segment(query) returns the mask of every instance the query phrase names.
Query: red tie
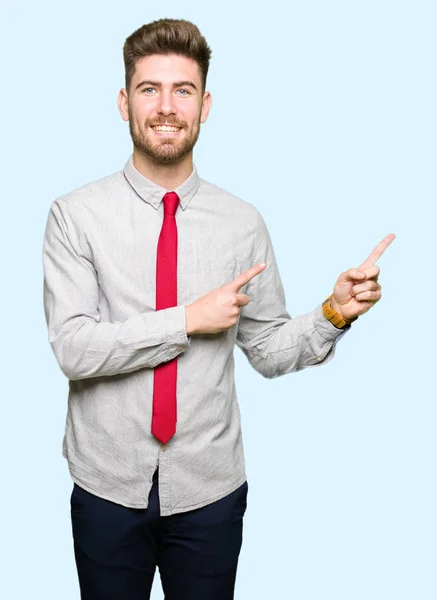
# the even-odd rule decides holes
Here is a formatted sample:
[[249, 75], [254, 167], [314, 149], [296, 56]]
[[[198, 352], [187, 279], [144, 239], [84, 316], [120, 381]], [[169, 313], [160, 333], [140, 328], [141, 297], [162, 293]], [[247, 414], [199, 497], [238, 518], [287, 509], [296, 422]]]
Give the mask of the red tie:
[[[164, 210], [164, 217], [157, 248], [156, 285], [156, 310], [163, 310], [177, 305], [177, 249], [178, 239], [175, 215], [179, 202], [179, 196], [174, 192], [168, 192], [163, 196]], [[154, 386], [153, 401], [152, 434], [165, 444], [176, 432], [177, 411], [176, 402], [177, 357], [157, 366], [154, 370]]]

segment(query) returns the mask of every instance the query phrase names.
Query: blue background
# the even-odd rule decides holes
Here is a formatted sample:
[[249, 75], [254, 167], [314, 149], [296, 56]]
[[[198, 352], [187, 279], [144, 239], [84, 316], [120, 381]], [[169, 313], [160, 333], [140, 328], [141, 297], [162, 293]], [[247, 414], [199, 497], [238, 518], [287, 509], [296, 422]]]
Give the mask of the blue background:
[[[253, 203], [263, 214], [273, 241], [292, 317], [309, 311], [326, 298], [341, 271], [357, 266], [383, 237], [392, 231], [398, 236], [380, 260], [383, 299], [340, 340], [332, 363], [273, 380], [262, 379], [236, 349], [237, 377], [249, 486], [249, 495], [235, 599], [289, 598], [299, 600], [437, 599], [436, 439], [435, 348], [436, 275], [435, 266], [436, 138], [436, 3], [423, 1], [305, 2], [272, 0], [255, 8], [251, 3], [143, 2], [107, 3], [78, 0], [74, 3], [20, 2], [3, 9], [1, 29], [2, 113], [2, 365], [1, 471], [2, 559], [1, 598], [67, 600], [80, 598], [71, 539], [69, 500], [72, 484], [61, 448], [67, 404], [68, 382], [60, 370], [48, 342], [42, 303], [42, 240], [50, 202], [74, 188], [122, 168], [132, 149], [128, 128], [117, 113], [116, 98], [124, 78], [122, 46], [126, 37], [142, 24], [163, 17], [192, 19], [205, 35], [213, 53], [207, 85], [214, 104], [195, 149], [194, 157], [200, 176]], [[157, 571], [152, 599], [163, 598]]]

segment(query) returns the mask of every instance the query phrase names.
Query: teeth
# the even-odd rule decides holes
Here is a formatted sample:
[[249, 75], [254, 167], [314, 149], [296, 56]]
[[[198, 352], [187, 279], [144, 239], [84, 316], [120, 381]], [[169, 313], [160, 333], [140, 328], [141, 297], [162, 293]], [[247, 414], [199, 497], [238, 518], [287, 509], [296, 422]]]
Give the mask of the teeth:
[[152, 129], [159, 131], [176, 132], [180, 129], [179, 127], [167, 126], [156, 126]]

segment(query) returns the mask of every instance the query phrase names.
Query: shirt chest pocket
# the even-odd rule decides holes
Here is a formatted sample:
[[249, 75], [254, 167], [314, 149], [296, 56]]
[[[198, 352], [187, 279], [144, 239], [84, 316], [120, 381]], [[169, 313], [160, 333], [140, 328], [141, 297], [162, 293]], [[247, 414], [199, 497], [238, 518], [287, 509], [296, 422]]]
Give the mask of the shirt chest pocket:
[[178, 275], [178, 304], [182, 304], [194, 302], [198, 298], [217, 288], [229, 283], [242, 272], [241, 269], [241, 261], [231, 260], [205, 259], [198, 259], [190, 264], [181, 269]]

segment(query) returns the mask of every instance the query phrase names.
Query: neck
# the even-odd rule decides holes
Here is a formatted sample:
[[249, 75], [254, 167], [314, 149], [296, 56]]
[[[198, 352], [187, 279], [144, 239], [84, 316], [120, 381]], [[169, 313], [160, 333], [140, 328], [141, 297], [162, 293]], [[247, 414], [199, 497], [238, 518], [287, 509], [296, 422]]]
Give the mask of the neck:
[[193, 170], [193, 164], [192, 151], [177, 161], [170, 164], [160, 163], [157, 162], [134, 147], [133, 158], [133, 164], [136, 170], [149, 180], [158, 185], [165, 188], [169, 191], [173, 190], [183, 183], [191, 174]]

